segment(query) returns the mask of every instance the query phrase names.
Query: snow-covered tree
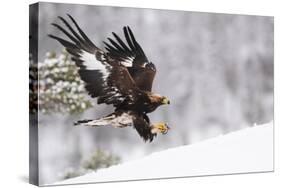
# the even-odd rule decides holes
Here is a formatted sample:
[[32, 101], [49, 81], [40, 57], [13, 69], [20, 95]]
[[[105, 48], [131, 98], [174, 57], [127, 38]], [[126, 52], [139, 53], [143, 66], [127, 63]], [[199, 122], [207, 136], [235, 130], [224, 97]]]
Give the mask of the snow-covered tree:
[[69, 114], [77, 113], [81, 113], [92, 106], [84, 88], [84, 83], [80, 78], [78, 74], [78, 70], [76, 66], [72, 60], [67, 52], [63, 52], [57, 56], [55, 53], [46, 53], [46, 59], [42, 62], [38, 62], [38, 70], [39, 84], [38, 88], [39, 92], [39, 112], [46, 113], [71, 113]]
[[81, 162], [81, 166], [78, 168], [77, 169], [73, 168], [67, 168], [64, 173], [62, 173], [61, 179], [67, 179], [83, 175], [94, 171], [98, 171], [100, 169], [107, 168], [111, 166], [119, 164], [121, 161], [120, 157], [119, 156], [109, 152], [104, 151], [100, 149], [97, 149], [96, 151], [91, 154], [89, 158], [84, 161]]

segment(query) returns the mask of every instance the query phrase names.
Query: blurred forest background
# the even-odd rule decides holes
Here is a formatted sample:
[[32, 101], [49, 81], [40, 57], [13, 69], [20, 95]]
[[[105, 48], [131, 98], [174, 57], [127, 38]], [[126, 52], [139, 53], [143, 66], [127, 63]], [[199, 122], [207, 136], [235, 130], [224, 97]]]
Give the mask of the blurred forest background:
[[[39, 81], [40, 87], [39, 100], [39, 155], [40, 183], [48, 183], [75, 176], [94, 170], [141, 157], [154, 152], [177, 146], [189, 144], [233, 131], [273, 120], [273, 48], [274, 42], [273, 35], [274, 17], [221, 14], [161, 10], [108, 7], [45, 3], [40, 3], [39, 16]], [[109, 127], [96, 128], [82, 127], [74, 127], [73, 122], [85, 118], [98, 118], [113, 111], [112, 107], [104, 105], [96, 105], [95, 101], [87, 96], [82, 83], [77, 77], [75, 67], [60, 44], [46, 36], [50, 34], [64, 36], [50, 25], [52, 22], [60, 23], [56, 16], [66, 16], [67, 12], [72, 15], [96, 45], [103, 49], [102, 41], [114, 31], [123, 37], [122, 27], [126, 25], [130, 26], [149, 59], [157, 66], [157, 74], [154, 82], [153, 91], [169, 97], [171, 105], [161, 107], [149, 115], [152, 122], [159, 121], [167, 122], [171, 128], [170, 132], [165, 136], [160, 135], [151, 143], [144, 143], [133, 128], [116, 129]]]

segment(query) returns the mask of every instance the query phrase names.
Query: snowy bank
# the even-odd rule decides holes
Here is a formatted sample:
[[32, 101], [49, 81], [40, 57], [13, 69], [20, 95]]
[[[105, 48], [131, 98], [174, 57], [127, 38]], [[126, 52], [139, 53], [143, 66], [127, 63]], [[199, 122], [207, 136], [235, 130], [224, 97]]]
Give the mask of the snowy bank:
[[226, 174], [252, 172], [256, 172], [273, 171], [273, 123], [271, 123], [248, 128], [201, 142], [196, 144], [178, 147], [155, 153], [138, 160], [128, 162], [94, 172], [78, 177], [59, 182], [54, 184], [70, 184], [90, 182], [118, 181], [125, 180], [148, 179], [159, 178], [208, 175], [221, 174]]

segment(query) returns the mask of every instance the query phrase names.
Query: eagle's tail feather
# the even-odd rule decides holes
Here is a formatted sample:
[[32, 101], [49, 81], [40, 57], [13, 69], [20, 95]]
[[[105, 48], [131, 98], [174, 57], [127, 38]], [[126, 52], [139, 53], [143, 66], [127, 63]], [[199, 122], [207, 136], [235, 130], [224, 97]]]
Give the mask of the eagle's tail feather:
[[128, 126], [131, 126], [133, 123], [133, 117], [129, 112], [125, 111], [117, 111], [113, 113], [99, 119], [91, 120], [81, 120], [74, 123], [75, 126], [80, 125], [96, 127], [99, 126], [108, 126], [108, 125], [118, 128], [116, 127], [120, 128]]
[[111, 120], [115, 117], [112, 115], [108, 115], [108, 116], [101, 118], [93, 120], [85, 119], [87, 120], [80, 120], [74, 123], [74, 126], [80, 125], [87, 126], [94, 126], [92, 127], [99, 126], [104, 126], [109, 125], [111, 124]]

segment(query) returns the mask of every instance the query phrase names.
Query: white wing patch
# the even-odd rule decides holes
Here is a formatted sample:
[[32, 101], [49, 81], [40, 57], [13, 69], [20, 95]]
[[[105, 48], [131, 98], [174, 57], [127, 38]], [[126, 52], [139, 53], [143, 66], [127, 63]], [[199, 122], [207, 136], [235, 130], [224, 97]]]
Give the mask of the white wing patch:
[[108, 64], [105, 62], [104, 62], [97, 60], [95, 55], [87, 52], [86, 51], [82, 51], [81, 55], [80, 53], [80, 58], [83, 62], [82, 63], [86, 68], [88, 70], [98, 70], [103, 74], [103, 78], [106, 79], [108, 77], [109, 73], [108, 69], [106, 67]]
[[134, 57], [128, 57], [123, 61], [122, 60], [121, 64], [126, 67], [132, 67], [133, 65]]
[[148, 63], [149, 62], [144, 62], [146, 63], [143, 63], [142, 67], [145, 68]]

